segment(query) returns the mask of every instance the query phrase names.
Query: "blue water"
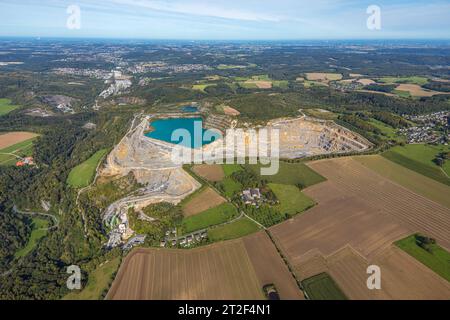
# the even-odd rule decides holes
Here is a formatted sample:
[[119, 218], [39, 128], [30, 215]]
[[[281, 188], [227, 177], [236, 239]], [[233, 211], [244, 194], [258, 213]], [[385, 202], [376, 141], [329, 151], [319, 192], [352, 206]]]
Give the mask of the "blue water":
[[[195, 118], [176, 118], [156, 120], [150, 123], [151, 127], [155, 130], [145, 135], [148, 137], [170, 143], [184, 145], [182, 146], [193, 148], [200, 148], [205, 145], [210, 144], [220, 137], [220, 133], [218, 131], [214, 131], [215, 134], [211, 140], [205, 139], [204, 135], [208, 130], [202, 127], [202, 117], [197, 117]], [[178, 129], [185, 129], [184, 133], [190, 133], [184, 140], [184, 134], [181, 135], [180, 139], [172, 138], [173, 133]]]
[[198, 112], [198, 107], [192, 106], [186, 106], [182, 107], [182, 110], [183, 112], [192, 113]]

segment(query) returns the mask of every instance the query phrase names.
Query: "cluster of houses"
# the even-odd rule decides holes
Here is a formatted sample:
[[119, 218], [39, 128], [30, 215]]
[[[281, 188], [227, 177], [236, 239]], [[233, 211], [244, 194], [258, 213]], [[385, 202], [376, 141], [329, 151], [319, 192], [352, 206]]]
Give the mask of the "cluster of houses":
[[257, 207], [263, 202], [263, 198], [259, 188], [251, 188], [253, 189], [244, 190], [242, 193], [242, 198], [243, 202], [247, 205], [252, 205]]
[[178, 246], [178, 245], [182, 247], [188, 247], [196, 243], [199, 243], [208, 238], [208, 235], [206, 230], [198, 231], [195, 233], [178, 238], [177, 235], [177, 231], [178, 230], [174, 229], [169, 231], [168, 232], [167, 230], [165, 239], [160, 243], [160, 247], [165, 247], [169, 246], [174, 247]]
[[404, 115], [405, 119], [419, 123], [419, 125], [407, 128], [400, 129], [400, 133], [406, 135], [407, 139], [407, 143], [438, 143], [447, 144], [450, 137], [447, 132], [447, 136], [438, 133], [435, 127], [439, 126], [450, 127], [450, 113], [446, 111], [439, 112], [423, 115]]

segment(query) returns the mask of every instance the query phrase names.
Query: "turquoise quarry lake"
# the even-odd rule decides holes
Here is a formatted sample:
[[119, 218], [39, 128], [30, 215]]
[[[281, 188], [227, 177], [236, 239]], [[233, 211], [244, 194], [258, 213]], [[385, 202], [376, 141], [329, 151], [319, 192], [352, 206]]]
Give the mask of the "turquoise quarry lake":
[[[220, 136], [219, 132], [214, 130], [215, 135], [211, 140], [205, 139], [205, 132], [209, 130], [203, 128], [203, 119], [200, 117], [195, 117], [193, 118], [173, 118], [156, 120], [150, 123], [153, 131], [146, 134], [147, 137], [174, 144], [178, 144], [192, 148], [200, 148], [215, 141]], [[182, 138], [178, 139], [172, 139], [173, 133], [179, 129], [184, 129], [190, 136], [186, 136], [186, 140]]]

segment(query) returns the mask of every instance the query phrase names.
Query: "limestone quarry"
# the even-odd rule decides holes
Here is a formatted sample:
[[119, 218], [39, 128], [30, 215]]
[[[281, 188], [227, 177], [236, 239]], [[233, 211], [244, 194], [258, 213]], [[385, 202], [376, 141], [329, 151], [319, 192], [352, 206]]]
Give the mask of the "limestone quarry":
[[[183, 199], [200, 188], [201, 184], [183, 170], [182, 165], [189, 161], [175, 161], [172, 155], [175, 150], [194, 154], [193, 150], [170, 143], [150, 138], [144, 135], [150, 130], [151, 119], [182, 117], [187, 117], [181, 114], [154, 115], [136, 117], [130, 130], [120, 142], [108, 156], [106, 163], [100, 174], [104, 176], [125, 176], [131, 172], [142, 187], [139, 191], [110, 205], [104, 213], [104, 222], [112, 228], [108, 245], [112, 247], [120, 245], [132, 236], [133, 232], [128, 225], [127, 213], [129, 208], [141, 209], [153, 203], [166, 202], [177, 204]], [[279, 130], [279, 157], [290, 159], [335, 153], [363, 152], [371, 147], [371, 143], [359, 135], [330, 121], [325, 121], [303, 116], [295, 119], [280, 119], [269, 122], [266, 127], [243, 130], [245, 139], [240, 147], [242, 152], [243, 144], [247, 152], [258, 146], [251, 143], [249, 137], [255, 134], [259, 140], [259, 129], [265, 129], [269, 132]], [[225, 157], [232, 154], [232, 158], [239, 148], [239, 144], [231, 146], [225, 143], [227, 136], [222, 127], [223, 138], [217, 140], [195, 152], [202, 153], [205, 161]], [[273, 155], [269, 139], [266, 146], [269, 150], [268, 155]], [[229, 122], [230, 127], [236, 126], [237, 121]], [[206, 120], [206, 125], [216, 122]]]

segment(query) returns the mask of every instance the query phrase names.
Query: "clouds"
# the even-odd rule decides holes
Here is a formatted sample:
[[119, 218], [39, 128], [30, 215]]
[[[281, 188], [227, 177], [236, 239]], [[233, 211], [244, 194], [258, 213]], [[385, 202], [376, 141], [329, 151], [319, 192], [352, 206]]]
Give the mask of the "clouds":
[[[0, 35], [81, 36], [104, 37], [159, 38], [194, 39], [313, 39], [384, 38], [416, 38], [421, 37], [450, 38], [450, 0], [346, 0], [20, 0], [0, 0]], [[66, 7], [72, 4], [77, 4], [82, 8], [83, 27], [75, 33], [65, 29]], [[374, 3], [382, 8], [382, 29], [378, 31], [368, 30], [366, 26], [367, 15], [366, 8]]]

